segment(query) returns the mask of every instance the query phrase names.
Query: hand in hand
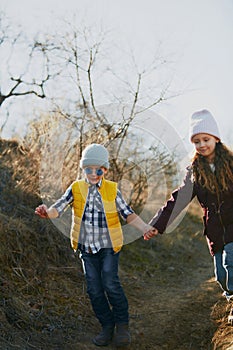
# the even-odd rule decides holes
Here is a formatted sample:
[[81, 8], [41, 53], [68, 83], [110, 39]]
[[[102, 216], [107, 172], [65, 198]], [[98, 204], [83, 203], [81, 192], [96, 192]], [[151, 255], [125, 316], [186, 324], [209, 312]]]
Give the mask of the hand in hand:
[[39, 206], [35, 209], [35, 214], [41, 217], [42, 218], [48, 218], [48, 209], [46, 205], [43, 204]]
[[155, 236], [159, 233], [157, 229], [153, 227], [151, 227], [151, 229], [144, 233], [144, 240], [148, 240]]

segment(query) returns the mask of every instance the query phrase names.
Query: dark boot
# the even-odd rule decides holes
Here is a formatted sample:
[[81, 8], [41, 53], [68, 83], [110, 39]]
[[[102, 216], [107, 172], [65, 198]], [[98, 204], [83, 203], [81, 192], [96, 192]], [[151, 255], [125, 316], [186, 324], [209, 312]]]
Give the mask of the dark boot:
[[129, 333], [129, 328], [128, 324], [117, 324], [116, 327], [115, 341], [115, 345], [118, 347], [124, 346], [128, 346], [131, 342], [130, 331]]
[[111, 341], [113, 337], [114, 329], [114, 327], [103, 327], [101, 332], [94, 338], [92, 340], [95, 345], [100, 346], [107, 346]]

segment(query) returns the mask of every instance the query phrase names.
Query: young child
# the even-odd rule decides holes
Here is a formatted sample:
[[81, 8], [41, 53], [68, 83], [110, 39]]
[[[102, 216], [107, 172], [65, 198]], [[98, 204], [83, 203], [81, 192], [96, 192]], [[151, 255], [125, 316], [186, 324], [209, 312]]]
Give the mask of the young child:
[[87, 286], [87, 290], [94, 312], [102, 327], [102, 331], [93, 340], [94, 344], [98, 346], [105, 346], [109, 344], [113, 337], [115, 326], [116, 328], [115, 340], [116, 346], [125, 346], [130, 344], [128, 302], [118, 277], [118, 266], [119, 256], [123, 243], [123, 235], [118, 213], [124, 220], [144, 233], [153, 228], [140, 219], [126, 203], [121, 193], [117, 187], [117, 183], [105, 179], [104, 177], [109, 167], [109, 155], [107, 149], [103, 146], [99, 144], [91, 144], [83, 150], [80, 166], [83, 170], [84, 178], [73, 183], [71, 185], [57, 202], [48, 209], [44, 204], [36, 208], [35, 213], [43, 218], [58, 218], [68, 206], [72, 204], [73, 214], [71, 233], [71, 244], [74, 250], [79, 250], [84, 269]]
[[[190, 139], [194, 146], [196, 151], [191, 164], [188, 168], [187, 172], [183, 185], [174, 191], [164, 207], [162, 207], [149, 223], [157, 230], [148, 232], [143, 236], [146, 241], [158, 233], [163, 233], [168, 225], [173, 221], [187, 204], [196, 196], [203, 209], [204, 215], [204, 232], [209, 246], [210, 252], [213, 257], [216, 279], [219, 283], [228, 301], [233, 299], [233, 154], [221, 141], [218, 127], [213, 117], [209, 111], [205, 110], [201, 110], [193, 114], [191, 118], [190, 129]], [[233, 314], [232, 310], [228, 319], [231, 324], [233, 321]]]

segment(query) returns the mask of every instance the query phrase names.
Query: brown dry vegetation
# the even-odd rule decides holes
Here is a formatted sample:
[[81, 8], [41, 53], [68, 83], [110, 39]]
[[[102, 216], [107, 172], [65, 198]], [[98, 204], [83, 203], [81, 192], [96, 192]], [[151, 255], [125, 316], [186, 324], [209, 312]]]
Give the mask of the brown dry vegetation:
[[[0, 349], [7, 350], [18, 349], [22, 350], [37, 349], [45, 350], [96, 349], [90, 340], [99, 330], [99, 326], [92, 312], [86, 292], [84, 279], [79, 259], [71, 250], [68, 238], [61, 234], [51, 222], [40, 219], [34, 215], [34, 209], [41, 201], [38, 188], [38, 157], [19, 146], [17, 142], [0, 140], [0, 228], [1, 242], [0, 259], [1, 265], [0, 288]], [[141, 239], [125, 246], [121, 254], [120, 269], [121, 280], [129, 300], [130, 310], [130, 324], [132, 336], [132, 349], [177, 350], [225, 350], [230, 349], [233, 342], [232, 328], [226, 323], [229, 307], [221, 296], [221, 292], [213, 279], [212, 261], [201, 233], [201, 223], [192, 212], [186, 215], [179, 227], [171, 234], [163, 235], [147, 243]], [[108, 349], [115, 349], [112, 344]]]

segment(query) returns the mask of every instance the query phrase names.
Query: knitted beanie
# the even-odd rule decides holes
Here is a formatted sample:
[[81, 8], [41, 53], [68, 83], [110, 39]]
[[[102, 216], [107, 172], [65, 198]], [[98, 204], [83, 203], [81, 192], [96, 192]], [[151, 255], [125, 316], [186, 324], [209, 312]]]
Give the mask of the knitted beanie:
[[190, 133], [189, 131], [191, 143], [192, 142], [192, 138], [197, 134], [202, 133], [210, 134], [210, 135], [214, 136], [220, 140], [220, 135], [219, 131], [218, 126], [213, 116], [209, 111], [204, 109], [205, 110], [198, 111], [194, 113], [191, 117], [190, 124]]
[[109, 167], [109, 162], [108, 157], [109, 159], [109, 154], [106, 148], [102, 145], [93, 143], [86, 147], [82, 153], [82, 156], [80, 162], [80, 167], [83, 168], [87, 166], [102, 166], [106, 168], [107, 170]]

